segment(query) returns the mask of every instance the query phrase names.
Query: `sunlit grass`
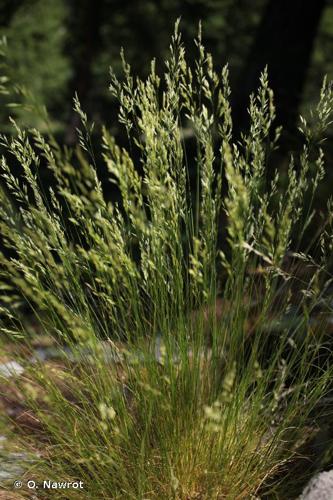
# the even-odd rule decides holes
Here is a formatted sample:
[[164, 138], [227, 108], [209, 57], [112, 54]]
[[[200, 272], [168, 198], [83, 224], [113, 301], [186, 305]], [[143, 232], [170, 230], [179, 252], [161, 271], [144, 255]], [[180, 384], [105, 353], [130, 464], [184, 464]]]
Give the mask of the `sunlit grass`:
[[[314, 216], [311, 206], [306, 205], [324, 177], [324, 158], [320, 143], [329, 124], [333, 104], [332, 87], [325, 80], [315, 113], [316, 129], [311, 130], [304, 119], [300, 122], [305, 144], [300, 156], [291, 159], [284, 187], [280, 171], [268, 176], [269, 154], [277, 146], [280, 129], [274, 129], [275, 109], [266, 71], [262, 74], [257, 94], [249, 100], [250, 128], [239, 144], [233, 138], [227, 66], [219, 76], [201, 42], [201, 34], [197, 37], [198, 59], [190, 70], [177, 24], [163, 82], [156, 73], [154, 61], [147, 81], [134, 80], [124, 59], [124, 80], [120, 82], [111, 72], [111, 91], [119, 101], [119, 122], [125, 126], [129, 142], [128, 150], [119, 147], [106, 129], [102, 131], [103, 157], [112, 181], [121, 192], [121, 204], [106, 201], [96, 170], [96, 158], [91, 146], [92, 127], [76, 96], [74, 105], [81, 118], [80, 147], [74, 152], [63, 151], [51, 137], [43, 137], [37, 130], [26, 132], [16, 125], [13, 137], [1, 141], [23, 169], [20, 181], [2, 158], [0, 230], [7, 251], [0, 255], [2, 333], [21, 344], [32, 341], [20, 313], [22, 303], [30, 307], [41, 330], [72, 350], [72, 356], [65, 350], [60, 364], [27, 363], [25, 375], [14, 381], [38, 423], [38, 433], [21, 435], [24, 444], [41, 449], [41, 458], [27, 474], [37, 480], [83, 480], [84, 490], [66, 490], [67, 498], [182, 499], [247, 498], [269, 490], [302, 445], [316, 430], [312, 412], [327, 390], [331, 375], [327, 356], [322, 356], [326, 321], [318, 319], [315, 327], [309, 320], [316, 306], [325, 304], [331, 280], [328, 264], [332, 251], [332, 202], [328, 203], [327, 218], [317, 239], [309, 246], [309, 255], [298, 251], [299, 241]], [[184, 127], [190, 128], [196, 141], [196, 157], [188, 158], [183, 136]], [[40, 181], [40, 168], [48, 168], [52, 175], [52, 188], [46, 188]], [[193, 162], [196, 170], [196, 190], [193, 197], [189, 180]], [[312, 269], [308, 280], [302, 279], [296, 274], [300, 266]], [[54, 498], [63, 498], [63, 491], [52, 491]]]

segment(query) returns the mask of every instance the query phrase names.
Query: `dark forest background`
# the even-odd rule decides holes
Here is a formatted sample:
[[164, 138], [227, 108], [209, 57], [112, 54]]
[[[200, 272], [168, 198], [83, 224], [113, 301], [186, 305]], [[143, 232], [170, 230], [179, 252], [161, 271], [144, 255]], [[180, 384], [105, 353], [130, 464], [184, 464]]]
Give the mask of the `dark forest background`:
[[[7, 38], [6, 58], [2, 59], [2, 72], [9, 76], [12, 90], [9, 96], [1, 96], [0, 129], [9, 131], [8, 114], [29, 126], [36, 126], [43, 130], [44, 125], [36, 109], [45, 105], [50, 113], [52, 131], [62, 144], [74, 145], [77, 140], [78, 117], [72, 110], [73, 94], [77, 91], [83, 108], [95, 125], [94, 131], [98, 134], [100, 124], [105, 123], [117, 137], [121, 134], [117, 125], [116, 108], [108, 89], [110, 64], [116, 73], [121, 71], [120, 49], [124, 47], [126, 56], [136, 74], [144, 78], [149, 70], [151, 58], [156, 57], [159, 69], [163, 71], [163, 62], [167, 54], [175, 20], [181, 15], [181, 27], [189, 56], [195, 58], [196, 49], [192, 39], [197, 35], [199, 19], [202, 21], [204, 43], [213, 56], [216, 65], [221, 68], [228, 62], [230, 68], [233, 110], [236, 134], [246, 129], [249, 94], [257, 87], [259, 75], [267, 63], [271, 87], [275, 92], [277, 108], [277, 124], [284, 124], [284, 133], [281, 145], [279, 161], [283, 162], [283, 152], [299, 148], [297, 125], [299, 112], [308, 117], [310, 108], [317, 102], [323, 77], [333, 78], [333, 0], [142, 0], [138, 2], [130, 0], [0, 0], [0, 14], [1, 34]], [[333, 148], [327, 140], [327, 157], [333, 160]]]

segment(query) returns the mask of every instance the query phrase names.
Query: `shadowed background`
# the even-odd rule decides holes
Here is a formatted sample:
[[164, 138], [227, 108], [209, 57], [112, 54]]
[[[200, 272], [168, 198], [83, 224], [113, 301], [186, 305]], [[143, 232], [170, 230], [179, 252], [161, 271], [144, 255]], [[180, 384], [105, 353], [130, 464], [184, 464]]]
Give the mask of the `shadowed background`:
[[[82, 104], [96, 123], [104, 122], [112, 126], [115, 122], [111, 97], [108, 91], [109, 74], [108, 69], [111, 64], [116, 72], [120, 71], [120, 50], [123, 46], [135, 73], [144, 76], [149, 70], [149, 61], [155, 56], [161, 69], [166, 55], [175, 19], [181, 15], [181, 29], [189, 51], [195, 54], [195, 47], [192, 41], [197, 32], [199, 20], [202, 20], [204, 43], [213, 56], [216, 64], [221, 67], [228, 61], [230, 68], [233, 94], [234, 116], [237, 129], [242, 129], [246, 124], [248, 96], [257, 86], [259, 73], [267, 63], [278, 107], [278, 122], [283, 123], [291, 134], [295, 132], [295, 123], [300, 110], [306, 110], [317, 96], [323, 75], [333, 76], [333, 64], [331, 57], [333, 46], [333, 3], [328, 0], [304, 1], [266, 0], [143, 0], [139, 2], [107, 0], [0, 0], [1, 33], [8, 38], [7, 72], [13, 84], [24, 85], [33, 95], [38, 104], [45, 104], [51, 113], [54, 128], [66, 143], [73, 144], [76, 139], [75, 127], [77, 123], [71, 110], [71, 100], [76, 89]], [[20, 110], [16, 113], [33, 125], [38, 124], [38, 117]], [[1, 126], [5, 127], [7, 110], [1, 106]], [[29, 97], [17, 96], [18, 101], [29, 102]]]

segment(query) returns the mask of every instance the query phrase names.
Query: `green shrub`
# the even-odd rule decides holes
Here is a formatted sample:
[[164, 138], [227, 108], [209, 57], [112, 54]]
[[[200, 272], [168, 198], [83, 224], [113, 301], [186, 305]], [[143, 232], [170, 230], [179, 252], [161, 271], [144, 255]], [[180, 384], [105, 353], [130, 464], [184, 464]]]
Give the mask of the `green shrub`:
[[[298, 250], [300, 241], [314, 216], [310, 201], [324, 175], [324, 160], [320, 142], [329, 123], [333, 103], [332, 86], [325, 81], [315, 113], [315, 131], [302, 119], [300, 128], [305, 138], [301, 156], [291, 158], [287, 172], [269, 172], [269, 159], [282, 131], [274, 128], [275, 109], [266, 71], [261, 76], [258, 92], [249, 99], [250, 128], [238, 143], [233, 138], [227, 66], [219, 76], [201, 42], [201, 33], [196, 41], [199, 56], [192, 70], [188, 65], [177, 24], [163, 80], [156, 74], [154, 61], [147, 81], [134, 80], [124, 59], [124, 81], [120, 82], [112, 73], [110, 90], [119, 100], [119, 121], [128, 133], [129, 149], [119, 147], [105, 127], [102, 134], [103, 158], [122, 198], [119, 204], [107, 201], [96, 171], [96, 159], [91, 146], [91, 126], [76, 97], [74, 106], [81, 117], [80, 146], [74, 153], [64, 150], [35, 130], [28, 132], [15, 125], [15, 136], [1, 140], [22, 168], [22, 178], [15, 177], [3, 156], [0, 229], [6, 251], [1, 254], [2, 332], [25, 343], [30, 339], [19, 308], [28, 303], [44, 332], [69, 346], [82, 359], [74, 364], [68, 355], [55, 374], [42, 364], [27, 365], [26, 378], [15, 381], [41, 424], [40, 436], [31, 442], [43, 438], [43, 455], [34, 472], [36, 478], [82, 479], [84, 491], [67, 490], [67, 498], [248, 498], [263, 490], [267, 495], [280, 480], [279, 474], [315, 429], [312, 413], [328, 387], [331, 371], [324, 353], [325, 316], [318, 316], [314, 327], [310, 320], [316, 307], [326, 300], [330, 283], [328, 260], [332, 251], [332, 201], [328, 205], [327, 217], [307, 252]], [[195, 160], [187, 155], [184, 136], [190, 133], [196, 141]], [[52, 174], [52, 188], [46, 189], [40, 179], [45, 163]], [[107, 362], [106, 345], [119, 355], [117, 364]], [[311, 272], [307, 281], [297, 273], [303, 267]], [[192, 194], [190, 180], [194, 167], [196, 187]], [[158, 360], [154, 354], [155, 344], [161, 344]], [[53, 490], [54, 498], [62, 498], [62, 491]]]

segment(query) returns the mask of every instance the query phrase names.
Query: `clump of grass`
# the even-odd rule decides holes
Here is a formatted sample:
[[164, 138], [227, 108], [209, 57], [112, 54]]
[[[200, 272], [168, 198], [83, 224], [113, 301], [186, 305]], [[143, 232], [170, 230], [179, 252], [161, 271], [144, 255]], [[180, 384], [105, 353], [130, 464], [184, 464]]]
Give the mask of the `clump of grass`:
[[[146, 81], [133, 78], [130, 68], [123, 57], [124, 79], [120, 82], [112, 72], [110, 90], [119, 102], [119, 122], [125, 126], [129, 147], [121, 149], [105, 127], [102, 132], [103, 158], [121, 197], [121, 203], [107, 202], [97, 172], [95, 155], [90, 144], [92, 130], [76, 96], [74, 105], [81, 118], [80, 147], [74, 152], [63, 151], [52, 138], [45, 138], [36, 130], [28, 132], [15, 125], [15, 135], [1, 141], [23, 170], [20, 179], [14, 175], [3, 156], [0, 217], [0, 230], [6, 250], [0, 256], [2, 330], [11, 338], [28, 343], [29, 337], [19, 312], [22, 303], [28, 304], [44, 332], [71, 347], [77, 358], [68, 357], [52, 372], [42, 363], [27, 365], [25, 376], [15, 381], [40, 425], [39, 433], [29, 441], [43, 440], [42, 459], [33, 472], [35, 479], [82, 479], [84, 490], [66, 490], [66, 498], [192, 498], [248, 498], [263, 490], [267, 496], [280, 474], [315, 428], [314, 410], [328, 388], [331, 372], [327, 358], [322, 356], [325, 339], [325, 316], [309, 322], [315, 307], [324, 302], [330, 286], [328, 262], [332, 249], [332, 202], [328, 203], [327, 218], [317, 239], [306, 252], [299, 251], [298, 242], [314, 217], [311, 202], [325, 171], [320, 142], [330, 121], [333, 104], [332, 86], [325, 81], [315, 116], [315, 133], [303, 118], [304, 147], [299, 157], [291, 158], [285, 186], [279, 170], [268, 176], [269, 156], [276, 146], [281, 130], [274, 127], [275, 110], [266, 70], [261, 77], [258, 92], [249, 99], [250, 128], [239, 142], [234, 142], [227, 66], [218, 75], [199, 35], [197, 39], [198, 57], [193, 68], [188, 64], [177, 23], [163, 80], [157, 75], [154, 61]], [[301, 279], [293, 267], [285, 264], [288, 258], [312, 271], [308, 280]], [[188, 157], [184, 136], [192, 133], [196, 146], [195, 158]], [[53, 186], [46, 189], [39, 170], [49, 168]], [[62, 498], [63, 491], [53, 490], [54, 498]], [[291, 310], [292, 321], [282, 322]], [[117, 360], [110, 363], [110, 349]], [[267, 326], [278, 323], [278, 330]], [[153, 352], [160, 343], [158, 356]]]

